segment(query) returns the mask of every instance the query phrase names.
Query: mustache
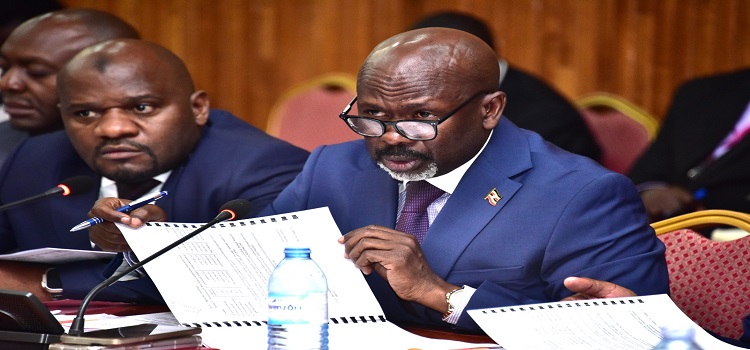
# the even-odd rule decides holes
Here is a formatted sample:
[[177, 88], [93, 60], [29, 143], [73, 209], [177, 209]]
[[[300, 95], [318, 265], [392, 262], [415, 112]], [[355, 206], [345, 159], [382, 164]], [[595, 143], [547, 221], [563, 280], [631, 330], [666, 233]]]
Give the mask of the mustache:
[[106, 140], [97, 145], [95, 149], [95, 154], [101, 154], [104, 147], [111, 146], [118, 146], [127, 145], [145, 153], [154, 158], [155, 158], [155, 154], [153, 152], [148, 146], [135, 142], [131, 140], [123, 139], [117, 140]]
[[386, 156], [408, 157], [431, 161], [432, 157], [426, 154], [412, 150], [402, 146], [387, 146], [375, 150], [375, 155], [376, 159], [380, 159]]

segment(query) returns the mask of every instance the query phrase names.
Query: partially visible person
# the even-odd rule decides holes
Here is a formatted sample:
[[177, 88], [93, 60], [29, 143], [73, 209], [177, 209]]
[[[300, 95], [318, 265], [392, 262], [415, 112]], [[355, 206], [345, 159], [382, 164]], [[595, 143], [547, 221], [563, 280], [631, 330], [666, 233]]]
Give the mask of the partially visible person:
[[[87, 231], [69, 232], [70, 228], [84, 220], [89, 209], [101, 197], [117, 197], [118, 207], [130, 201], [148, 197], [161, 190], [168, 191], [168, 195], [156, 203], [169, 219], [181, 222], [206, 222], [213, 218], [224, 203], [237, 198], [247, 199], [253, 206], [250, 214], [256, 214], [273, 200], [277, 195], [300, 171], [309, 153], [270, 136], [225, 111], [210, 109], [209, 98], [204, 91], [196, 90], [187, 69], [181, 60], [168, 50], [155, 44], [133, 39], [118, 39], [101, 43], [80, 52], [63, 67], [57, 77], [57, 89], [65, 130], [28, 138], [9, 157], [0, 172], [0, 202], [6, 203], [40, 193], [54, 186], [62, 179], [84, 174], [95, 179], [97, 190], [76, 196], [49, 198], [0, 213], [0, 253], [45, 247], [92, 249]], [[129, 263], [119, 257], [111, 262], [87, 262], [47, 266], [0, 263], [0, 289], [18, 289], [31, 291], [41, 299], [60, 298], [80, 299], [93, 287]], [[130, 280], [118, 282], [102, 291], [97, 297], [102, 300], [156, 303], [163, 302], [153, 283], [147, 277], [129, 276]], [[40, 286], [41, 276], [59, 275], [62, 294], [52, 294]], [[98, 248], [116, 250], [104, 242]]]
[[[62, 9], [59, 3], [54, 0], [28, 0], [24, 1], [9, 1], [0, 6], [0, 48], [13, 30], [23, 22], [33, 17], [46, 13]], [[2, 108], [2, 96], [0, 96], [0, 130], [2, 127], [2, 123], [8, 120], [8, 116]], [[3, 144], [0, 144], [0, 149], [3, 149]], [[0, 139], [0, 142], [4, 142], [4, 139]], [[0, 164], [2, 160], [2, 156], [0, 156]], [[4, 135], [1, 130], [0, 135]]]
[[647, 211], [653, 222], [695, 210], [708, 209], [726, 209], [750, 213], [750, 155], [750, 137], [746, 137], [750, 128], [750, 68], [737, 71], [699, 78], [686, 82], [677, 89], [668, 112], [657, 136], [652, 144], [636, 162], [628, 175], [638, 187]]
[[65, 9], [33, 17], [16, 27], [0, 47], [0, 96], [2, 96], [2, 108], [9, 116], [10, 120], [0, 124], [0, 164], [18, 143], [30, 135], [37, 135], [62, 129], [63, 125], [57, 105], [58, 99], [55, 90], [55, 78], [60, 67], [77, 52], [95, 43], [115, 38], [138, 38], [139, 34], [135, 29], [123, 20], [108, 13], [89, 9]]
[[[504, 110], [503, 115], [519, 127], [537, 132], [546, 140], [570, 152], [586, 156], [599, 162], [601, 155], [601, 150], [578, 110], [564, 97], [550, 85], [535, 76], [509, 64], [504, 58], [500, 57], [498, 61], [500, 65], [500, 88], [508, 97], [508, 102]], [[494, 44], [494, 38], [490, 29], [481, 19], [468, 14], [448, 11], [437, 13], [422, 19], [413, 25], [411, 29], [431, 27], [443, 27], [461, 30], [476, 35], [496, 51]]]

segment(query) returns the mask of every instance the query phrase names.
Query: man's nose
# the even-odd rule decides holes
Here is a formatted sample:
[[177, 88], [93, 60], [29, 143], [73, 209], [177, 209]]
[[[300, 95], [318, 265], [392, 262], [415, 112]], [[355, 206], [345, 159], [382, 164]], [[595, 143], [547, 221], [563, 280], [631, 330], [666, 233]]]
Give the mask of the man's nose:
[[10, 67], [9, 69], [2, 71], [2, 75], [0, 77], [0, 92], [11, 91], [17, 92], [22, 91], [25, 85], [23, 81], [23, 73], [18, 68], [14, 67]]
[[137, 135], [139, 131], [138, 125], [133, 120], [129, 114], [120, 109], [109, 109], [101, 116], [95, 129], [95, 134], [101, 137], [117, 139], [118, 138], [131, 137]]

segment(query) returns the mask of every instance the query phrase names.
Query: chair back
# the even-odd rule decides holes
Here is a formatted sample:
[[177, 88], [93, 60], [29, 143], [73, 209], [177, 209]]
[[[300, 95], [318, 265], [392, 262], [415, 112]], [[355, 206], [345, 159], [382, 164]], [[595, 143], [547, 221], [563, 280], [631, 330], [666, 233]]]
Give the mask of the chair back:
[[633, 164], [649, 145], [656, 135], [659, 125], [657, 120], [642, 109], [621, 97], [606, 93], [596, 93], [581, 98], [576, 102], [583, 117], [602, 151], [601, 164], [611, 170], [624, 174], [628, 172]]
[[[266, 130], [268, 134], [272, 135], [309, 151], [321, 145], [338, 143], [362, 138], [354, 132], [337, 116], [353, 98], [356, 94], [356, 79], [348, 75], [335, 73], [325, 75], [311, 80], [293, 88], [281, 96], [272, 108]], [[357, 113], [355, 104], [351, 113]]]
[[668, 223], [659, 222], [652, 224], [657, 232], [658, 237], [666, 246], [666, 257], [669, 273], [671, 298], [686, 315], [703, 328], [727, 337], [738, 338], [743, 334], [742, 319], [750, 314], [750, 246], [750, 236], [730, 241], [721, 242], [710, 240], [692, 229], [711, 226], [709, 221], [719, 219], [713, 225], [738, 223], [737, 227], [747, 230], [750, 226], [750, 214], [721, 210], [707, 210], [687, 214], [665, 220]]

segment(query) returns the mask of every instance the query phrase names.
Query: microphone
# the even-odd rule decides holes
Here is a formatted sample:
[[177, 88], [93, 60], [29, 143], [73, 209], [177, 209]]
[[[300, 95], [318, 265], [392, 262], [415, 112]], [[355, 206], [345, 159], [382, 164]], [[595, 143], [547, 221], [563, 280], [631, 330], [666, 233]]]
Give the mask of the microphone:
[[75, 195], [86, 192], [93, 186], [94, 180], [88, 176], [76, 176], [63, 180], [60, 184], [40, 194], [0, 206], [0, 212], [14, 207], [46, 197], [59, 194], [63, 196]]
[[236, 199], [226, 203], [222, 206], [218, 215], [213, 219], [192, 232], [165, 247], [121, 272], [113, 275], [96, 286], [86, 295], [82, 301], [76, 316], [72, 322], [68, 334], [78, 336], [82, 334], [84, 330], [84, 317], [87, 306], [98, 293], [105, 288], [113, 284], [121, 278], [186, 241], [217, 223], [238, 218], [243, 218], [249, 214], [251, 206], [249, 201], [242, 199]]

